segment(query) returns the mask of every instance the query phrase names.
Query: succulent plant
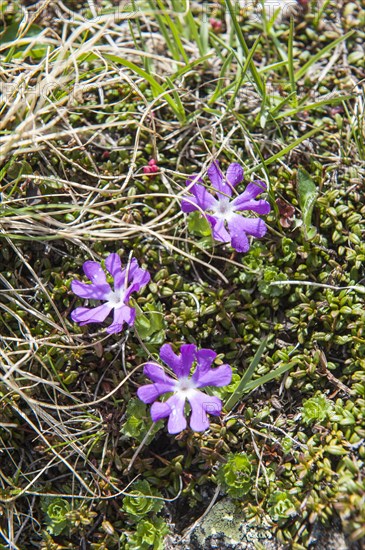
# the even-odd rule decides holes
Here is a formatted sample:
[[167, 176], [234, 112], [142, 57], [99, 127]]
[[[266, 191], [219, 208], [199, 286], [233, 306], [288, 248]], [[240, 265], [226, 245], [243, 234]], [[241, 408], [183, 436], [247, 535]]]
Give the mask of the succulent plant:
[[229, 454], [226, 463], [220, 467], [217, 476], [218, 481], [224, 486], [228, 495], [235, 498], [239, 498], [249, 493], [252, 488], [254, 480], [254, 474], [253, 457], [250, 456], [244, 453]]

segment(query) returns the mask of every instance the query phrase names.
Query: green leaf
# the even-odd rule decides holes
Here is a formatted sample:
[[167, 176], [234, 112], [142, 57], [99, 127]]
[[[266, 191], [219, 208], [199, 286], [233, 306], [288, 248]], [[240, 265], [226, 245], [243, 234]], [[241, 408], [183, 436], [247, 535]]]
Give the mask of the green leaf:
[[299, 205], [302, 212], [302, 216], [304, 227], [304, 232], [306, 240], [311, 240], [315, 236], [316, 232], [315, 228], [311, 224], [312, 213], [318, 193], [316, 187], [309, 174], [305, 170], [300, 168], [298, 171], [298, 186], [297, 184]]
[[135, 439], [141, 443], [153, 424], [154, 424], [150, 433], [145, 442], [147, 446], [153, 439], [155, 435], [163, 426], [163, 422], [161, 421], [154, 423], [152, 421], [146, 406], [141, 400], [132, 398], [128, 402], [126, 413], [126, 420], [121, 429], [122, 434]]
[[29, 175], [33, 173], [33, 170], [31, 166], [26, 160], [23, 160], [19, 162], [14, 161], [9, 166], [7, 171], [7, 175], [10, 180], [16, 180], [17, 183], [21, 177], [24, 176]]
[[189, 217], [188, 224], [188, 228], [190, 232], [198, 236], [204, 237], [211, 236], [211, 229], [209, 224], [205, 217], [199, 212], [195, 211], [195, 212], [191, 213]]
[[135, 323], [135, 327], [139, 335], [142, 339], [144, 339], [152, 333], [151, 330], [151, 324], [149, 320], [145, 315], [141, 314], [142, 315], [137, 315]]
[[137, 304], [135, 305], [137, 312], [135, 327], [141, 339], [145, 340], [145, 339], [149, 338], [156, 333], [159, 333], [164, 330], [164, 317], [161, 304], [150, 303], [146, 304], [144, 313], [142, 310]]
[[[0, 41], [2, 45], [9, 44], [9, 49], [4, 49], [3, 52], [10, 53], [11, 57], [20, 58], [22, 57], [22, 53], [26, 50], [29, 45], [29, 39], [42, 34], [42, 27], [35, 24], [31, 25], [23, 36], [20, 36], [21, 32], [20, 24], [16, 22], [7, 27], [6, 30], [0, 33]], [[28, 53], [29, 57], [35, 57], [40, 58], [46, 54], [48, 46], [40, 41], [34, 41], [34, 45]]]
[[41, 507], [45, 514], [45, 522], [47, 526], [47, 531], [52, 534], [57, 536], [60, 535], [65, 528], [68, 527], [68, 519], [67, 515], [71, 509], [70, 505], [68, 501], [59, 497], [51, 498], [53, 497], [46, 497], [41, 500]]

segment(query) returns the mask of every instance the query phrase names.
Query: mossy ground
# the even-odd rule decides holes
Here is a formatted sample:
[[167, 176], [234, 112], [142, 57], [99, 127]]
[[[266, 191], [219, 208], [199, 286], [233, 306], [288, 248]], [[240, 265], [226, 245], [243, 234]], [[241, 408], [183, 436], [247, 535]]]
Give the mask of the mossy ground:
[[[293, 20], [260, 13], [254, 6], [229, 13], [229, 3], [192, 3], [190, 13], [183, 2], [130, 4], [116, 8], [110, 4], [50, 3], [37, 13], [37, 5], [0, 2], [3, 23], [1, 111], [0, 302], [1, 335], [0, 432], [1, 441], [0, 532], [3, 548], [89, 548], [93, 550], [125, 548], [162, 548], [165, 533], [186, 528], [206, 510], [219, 482], [223, 491], [234, 498], [247, 521], [269, 521], [278, 539], [299, 550], [310, 545], [313, 525], [337, 516], [350, 539], [360, 545], [365, 535], [365, 428], [364, 239], [365, 223], [364, 160], [364, 9], [354, 2], [299, 3]], [[234, 372], [233, 384], [218, 393], [226, 403], [265, 337], [268, 342], [252, 380], [290, 364], [290, 369], [280, 377], [240, 397], [232, 411], [212, 420], [210, 431], [169, 436], [163, 423], [152, 428], [148, 409], [136, 399], [136, 389], [143, 383], [142, 364], [157, 354], [161, 343], [193, 343], [216, 350], [219, 362], [230, 362]], [[213, 158], [219, 158], [223, 167], [238, 161], [246, 167], [246, 179], [263, 178], [268, 182], [272, 212], [266, 219], [269, 231], [243, 255], [211, 240], [197, 219], [186, 217], [179, 207], [188, 173], [204, 172]], [[118, 252], [125, 263], [131, 252], [151, 274], [151, 283], [134, 299], [138, 314], [136, 328], [111, 337], [99, 326], [78, 327], [69, 319], [72, 309], [81, 304], [70, 291], [71, 280], [82, 277], [82, 263], [89, 259], [103, 260], [111, 252]], [[297, 189], [299, 173], [309, 174], [314, 208], [311, 213]], [[150, 158], [155, 158], [160, 171], [153, 176], [142, 173]], [[146, 494], [132, 503], [134, 487]]]

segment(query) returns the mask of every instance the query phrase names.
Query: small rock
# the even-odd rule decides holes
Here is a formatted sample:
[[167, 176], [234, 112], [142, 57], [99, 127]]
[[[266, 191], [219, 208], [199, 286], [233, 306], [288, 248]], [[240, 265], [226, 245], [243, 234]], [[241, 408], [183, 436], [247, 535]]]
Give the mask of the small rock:
[[[273, 528], [264, 522], [261, 526], [253, 525], [246, 523], [242, 514], [232, 500], [228, 498], [224, 498], [212, 507], [208, 514], [194, 527], [189, 535], [184, 537], [174, 536], [167, 537], [164, 550], [257, 550], [258, 547], [267, 550], [287, 550], [289, 545], [284, 545], [277, 541], [273, 533]], [[350, 543], [342, 530], [339, 518], [334, 518], [329, 525], [325, 526], [319, 523], [313, 525], [308, 548], [315, 550], [361, 550], [361, 546], [356, 543]]]
[[190, 542], [187, 547], [193, 550], [209, 550], [213, 549], [226, 550], [256, 550], [257, 546], [256, 543], [260, 543], [262, 548], [266, 550], [280, 550], [284, 547], [276, 541], [268, 525], [256, 526], [250, 525], [244, 522], [242, 515], [233, 502], [229, 499], [223, 499], [215, 505], [205, 518], [201, 522], [198, 526], [194, 528], [190, 536]]

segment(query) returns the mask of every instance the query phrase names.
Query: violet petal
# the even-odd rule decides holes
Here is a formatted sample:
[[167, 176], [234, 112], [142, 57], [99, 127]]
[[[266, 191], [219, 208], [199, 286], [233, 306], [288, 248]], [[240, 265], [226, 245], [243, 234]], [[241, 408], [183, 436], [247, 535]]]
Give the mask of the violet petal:
[[86, 276], [95, 284], [101, 285], [102, 284], [107, 284], [106, 276], [104, 271], [99, 263], [94, 261], [86, 261], [83, 265], [83, 269]]
[[202, 185], [195, 184], [189, 191], [196, 197], [197, 201], [197, 205], [203, 210], [209, 210], [213, 209], [217, 205], [217, 201], [209, 192], [206, 188]]
[[247, 252], [250, 246], [248, 239], [246, 234], [252, 235], [256, 237], [262, 237], [266, 233], [267, 229], [265, 222], [258, 218], [246, 218], [234, 213], [228, 222], [228, 226], [231, 237], [231, 245], [239, 252]]
[[89, 299], [103, 300], [107, 300], [107, 296], [112, 290], [108, 283], [99, 285], [93, 284], [88, 284], [75, 280], [71, 281], [71, 288], [73, 293], [82, 298]]
[[126, 305], [114, 309], [114, 317], [113, 322], [106, 330], [107, 333], [112, 334], [121, 332], [123, 328], [124, 323], [126, 323], [131, 327], [134, 323], [136, 314], [136, 310]]
[[228, 183], [229, 184], [234, 187], [235, 186], [243, 181], [243, 178], [244, 174], [243, 169], [241, 165], [237, 163], [233, 163], [229, 165], [229, 166], [226, 173], [226, 179]]
[[213, 396], [209, 396], [197, 390], [189, 392], [188, 396], [188, 400], [190, 404], [191, 408], [190, 426], [193, 431], [201, 432], [209, 428], [209, 421], [207, 415], [207, 413], [215, 415], [219, 415], [222, 409], [222, 401], [217, 397]]
[[193, 363], [196, 357], [197, 347], [193, 344], [185, 344], [180, 347], [181, 355], [181, 367], [180, 374], [178, 374], [178, 377], [188, 377]]
[[[169, 398], [166, 402], [170, 408], [171, 412], [170, 413], [167, 427], [170, 434], [175, 434], [179, 433], [186, 428], [187, 424], [184, 414], [185, 397], [177, 393]], [[154, 405], [150, 408], [152, 409]]]
[[198, 350], [196, 355], [197, 359], [197, 367], [198, 365], [200, 371], [204, 371], [209, 369], [211, 366], [217, 355], [217, 353], [210, 349], [206, 348], [201, 348], [203, 349]]
[[244, 192], [242, 193], [232, 201], [232, 205], [236, 205], [236, 201], [243, 201], [243, 202], [255, 199], [257, 195], [265, 191], [267, 187], [265, 182], [261, 180], [255, 180], [255, 181], [248, 184]]
[[220, 168], [219, 167], [219, 162], [216, 160], [214, 160], [207, 170], [208, 177], [210, 180], [210, 182], [214, 188], [220, 190], [218, 191], [223, 191], [223, 189], [221, 189], [221, 184], [225, 185], [223, 181], [224, 177]]
[[115, 278], [117, 274], [121, 272], [121, 260], [119, 255], [115, 253], [111, 253], [106, 259], [105, 261], [105, 265], [110, 274]]
[[181, 361], [181, 357], [177, 356], [173, 351], [171, 344], [164, 344], [160, 349], [160, 356], [161, 360], [169, 366], [179, 378], [180, 375], [182, 362]]
[[209, 370], [205, 370], [197, 368], [192, 378], [197, 387], [213, 386], [217, 387], [221, 387], [230, 384], [232, 377], [232, 369], [228, 364], [224, 364], [215, 368], [210, 368]]
[[[124, 269], [117, 272], [114, 276], [114, 289], [119, 290], [127, 286], [128, 286], [128, 281], [132, 279], [135, 272], [138, 268], [138, 262], [136, 258], [132, 258], [128, 265]], [[128, 274], [128, 279], [126, 282], [126, 277]]]
[[206, 217], [212, 228], [212, 234], [214, 239], [225, 243], [230, 242], [231, 239], [229, 234], [226, 228], [225, 229], [224, 221], [223, 219], [215, 218], [216, 217], [210, 215], [206, 215]]
[[255, 212], [261, 215], [265, 215], [269, 213], [271, 209], [269, 202], [263, 199], [259, 200], [244, 200], [240, 199], [241, 195], [231, 202], [233, 206], [234, 206], [235, 210], [242, 211], [246, 210]]
[[167, 402], [154, 402], [152, 406], [150, 411], [151, 417], [153, 422], [156, 422], [170, 415], [171, 411], [170, 407]]
[[146, 270], [138, 267], [138, 268], [134, 270], [132, 274], [130, 275], [130, 279], [134, 287], [138, 287], [138, 290], [145, 286], [149, 283], [150, 279], [150, 273]]
[[108, 315], [112, 309], [112, 307], [106, 303], [94, 308], [79, 307], [72, 311], [71, 316], [72, 320], [77, 323], [81, 326], [85, 325], [89, 323], [99, 323], [103, 322]]
[[154, 363], [147, 363], [144, 367], [144, 375], [154, 382], [159, 383], [170, 384], [172, 392], [177, 382], [169, 376], [164, 370], [161, 366]]
[[156, 383], [152, 384], [148, 384], [140, 387], [137, 391], [137, 395], [140, 400], [147, 404], [154, 403], [159, 396], [165, 393], [171, 392], [172, 390], [170, 384], [160, 383]]
[[199, 208], [197, 204], [197, 199], [194, 197], [189, 197], [189, 199], [187, 200], [182, 200], [181, 203], [181, 210], [186, 213], [189, 213], [198, 210]]
[[266, 234], [267, 228], [266, 224], [262, 219], [258, 218], [248, 218], [241, 216], [237, 214], [234, 214], [231, 219], [228, 223], [229, 228], [231, 231], [231, 222], [233, 226], [239, 226], [242, 231], [257, 238], [261, 238]]
[[224, 177], [219, 167], [218, 161], [214, 161], [208, 168], [207, 173], [213, 187], [218, 191], [229, 196], [233, 195], [232, 194], [232, 190], [230, 186], [224, 181]]

